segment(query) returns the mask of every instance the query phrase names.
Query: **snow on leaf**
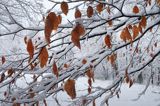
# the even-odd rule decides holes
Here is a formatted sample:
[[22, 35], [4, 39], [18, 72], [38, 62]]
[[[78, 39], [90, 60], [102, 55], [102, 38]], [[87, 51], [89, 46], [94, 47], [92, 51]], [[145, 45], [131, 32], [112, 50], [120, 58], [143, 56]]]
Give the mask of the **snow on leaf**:
[[69, 9], [68, 4], [68, 3], [64, 1], [62, 2], [61, 3], [61, 9], [64, 14], [67, 15], [68, 11], [68, 7]]
[[34, 47], [31, 39], [29, 39], [27, 43], [27, 50], [29, 54], [31, 60], [33, 58], [34, 52]]
[[109, 35], [106, 35], [104, 40], [106, 45], [109, 47], [107, 48], [111, 48], [112, 44], [111, 46], [111, 40]]
[[92, 77], [93, 82], [94, 80], [94, 73], [90, 67], [86, 72], [86, 74], [90, 80]]
[[93, 13], [93, 8], [90, 6], [88, 6], [87, 10], [87, 14], [88, 18], [92, 17]]
[[48, 60], [48, 52], [46, 48], [47, 47], [42, 47], [42, 48], [39, 55], [40, 67], [43, 68], [46, 64]]
[[3, 64], [4, 64], [6, 60], [4, 56], [1, 57], [2, 63]]
[[138, 6], [134, 6], [133, 9], [133, 13], [137, 14], [138, 12], [139, 14], [139, 10]]
[[75, 84], [75, 80], [71, 79], [69, 79], [65, 82], [64, 87], [64, 89], [71, 98], [72, 99], [74, 99], [76, 96]]
[[77, 8], [75, 12], [75, 18], [81, 18], [81, 13], [79, 9]]
[[59, 73], [58, 69], [56, 63], [56, 62], [54, 62], [53, 66], [53, 70], [54, 76], [55, 74], [58, 79]]

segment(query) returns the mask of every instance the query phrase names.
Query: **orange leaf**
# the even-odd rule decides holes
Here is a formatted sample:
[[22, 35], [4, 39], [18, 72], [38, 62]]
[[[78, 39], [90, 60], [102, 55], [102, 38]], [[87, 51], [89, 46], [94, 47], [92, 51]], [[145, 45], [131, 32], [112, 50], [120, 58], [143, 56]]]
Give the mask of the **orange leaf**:
[[92, 17], [93, 13], [93, 8], [90, 6], [88, 6], [87, 11], [87, 15], [89, 18]]
[[64, 89], [71, 98], [72, 99], [74, 99], [76, 96], [75, 83], [75, 81], [71, 79], [69, 79], [65, 82], [64, 86]]
[[94, 80], [94, 73], [91, 69], [91, 68], [87, 70], [86, 73], [86, 74], [90, 80], [92, 77], [93, 82]]
[[29, 39], [27, 43], [27, 50], [29, 54], [31, 60], [33, 58], [34, 52], [34, 47], [31, 39]]
[[45, 24], [45, 28], [44, 32], [45, 34], [45, 38], [48, 44], [50, 43], [50, 38], [52, 31], [53, 30], [57, 30], [58, 26], [60, 22], [60, 21], [54, 12], [50, 12], [52, 13], [49, 13], [46, 19]]
[[142, 16], [140, 23], [140, 24], [144, 29], [146, 27], [147, 23], [147, 21], [146, 16]]
[[40, 67], [43, 68], [46, 64], [48, 60], [48, 52], [46, 48], [47, 47], [42, 47], [42, 48], [39, 55]]
[[140, 33], [143, 33], [142, 28], [139, 22], [138, 28]]
[[139, 14], [139, 10], [138, 6], [134, 6], [133, 9], [133, 13], [137, 14], [138, 12]]
[[101, 11], [102, 13], [103, 8], [103, 4], [101, 3], [99, 3], [96, 7], [96, 9], [100, 15]]
[[87, 62], [86, 58], [85, 60], [84, 58], [82, 61], [83, 64], [86, 64]]
[[2, 64], [4, 64], [6, 60], [4, 56], [2, 56]]
[[67, 15], [68, 11], [68, 6], [67, 2], [63, 1], [61, 4], [61, 9], [64, 14]]
[[125, 33], [124, 33], [126, 37], [126, 39], [131, 41], [132, 39], [131, 35], [127, 27], [125, 29]]
[[75, 18], [81, 18], [81, 13], [79, 9], [77, 8], [75, 12]]
[[134, 39], [138, 36], [139, 32], [139, 30], [137, 26], [135, 24], [132, 29], [133, 33], [133, 39]]
[[80, 49], [81, 49], [80, 42], [80, 38], [78, 34], [75, 30], [72, 30], [71, 34], [72, 36], [71, 35], [71, 40], [75, 46], [76, 46]]
[[53, 68], [53, 72], [56, 76], [58, 79], [59, 73], [56, 63], [54, 61]]
[[111, 40], [109, 35], [105, 36], [105, 37], [104, 41], [105, 39], [105, 44], [109, 47], [107, 48], [111, 48], [112, 44], [111, 46]]

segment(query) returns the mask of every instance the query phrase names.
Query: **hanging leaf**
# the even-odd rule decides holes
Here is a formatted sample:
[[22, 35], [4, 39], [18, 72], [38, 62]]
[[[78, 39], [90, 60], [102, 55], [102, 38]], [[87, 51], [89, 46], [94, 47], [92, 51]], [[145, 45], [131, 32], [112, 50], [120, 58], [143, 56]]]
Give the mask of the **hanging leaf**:
[[87, 10], [87, 14], [88, 18], [92, 17], [93, 13], [93, 8], [90, 6], [88, 6]]
[[84, 58], [82, 61], [82, 64], [86, 64], [87, 62], [86, 58], [85, 60]]
[[80, 49], [81, 49], [80, 42], [80, 36], [83, 36], [85, 33], [85, 29], [81, 24], [77, 24], [75, 28], [72, 30], [71, 35], [71, 40], [74, 44], [76, 46]]
[[90, 77], [88, 80], [89, 87], [90, 86], [91, 88], [92, 84], [92, 81]]
[[69, 9], [67, 2], [63, 1], [61, 4], [61, 9], [64, 14], [67, 15], [68, 11], [68, 7]]
[[42, 47], [42, 48], [39, 55], [40, 67], [43, 68], [46, 64], [48, 60], [48, 52], [46, 48], [47, 47]]
[[109, 26], [112, 26], [113, 25], [112, 20], [109, 20], [108, 23]]
[[88, 78], [93, 80], [94, 82], [94, 73], [90, 67], [86, 72], [86, 74], [88, 77]]
[[27, 44], [27, 36], [25, 36], [24, 39], [25, 44]]
[[137, 26], [135, 24], [132, 29], [133, 35], [133, 39], [134, 39], [138, 36], [139, 32], [139, 30]]
[[127, 40], [131, 41], [132, 39], [131, 35], [127, 27], [125, 29], [125, 33], [124, 33], [126, 37]]
[[74, 99], [76, 96], [75, 83], [75, 81], [71, 79], [69, 79], [65, 82], [64, 86], [64, 89], [71, 98], [72, 99]]
[[91, 91], [91, 87], [88, 87], [88, 92], [90, 95]]
[[46, 42], [49, 44], [50, 42], [50, 38], [52, 31], [53, 30], [57, 30], [58, 26], [60, 22], [60, 21], [54, 12], [50, 12], [47, 17], [45, 23], [45, 30], [44, 30]]
[[143, 27], [145, 30], [147, 23], [147, 21], [146, 16], [142, 16], [140, 23], [139, 23], [141, 27]]
[[11, 67], [8, 71], [8, 77], [12, 76], [13, 72], [14, 73], [12, 68]]
[[1, 60], [2, 58], [2, 64], [4, 64], [6, 60], [4, 56], [2, 56]]
[[109, 47], [107, 48], [111, 48], [112, 44], [111, 46], [111, 40], [109, 35], [105, 36], [105, 37], [104, 41], [105, 39], [105, 44]]
[[64, 68], [68, 68], [69, 67], [68, 64], [64, 64]]
[[101, 11], [102, 13], [103, 8], [103, 4], [101, 3], [99, 3], [96, 7], [96, 9], [100, 15]]
[[5, 76], [5, 74], [3, 72], [0, 76], [0, 83], [4, 80]]
[[77, 8], [75, 12], [75, 18], [81, 18], [81, 13], [79, 9]]
[[53, 66], [53, 70], [54, 76], [55, 74], [58, 79], [59, 73], [56, 63], [54, 62]]
[[71, 39], [72, 43], [80, 49], [81, 49], [80, 42], [80, 38], [78, 34], [75, 30], [72, 30], [71, 35]]
[[138, 12], [139, 14], [139, 10], [138, 6], [134, 6], [133, 9], [133, 13], [137, 14]]
[[34, 52], [34, 47], [31, 39], [29, 39], [27, 43], [27, 50], [29, 54], [31, 60], [33, 58]]

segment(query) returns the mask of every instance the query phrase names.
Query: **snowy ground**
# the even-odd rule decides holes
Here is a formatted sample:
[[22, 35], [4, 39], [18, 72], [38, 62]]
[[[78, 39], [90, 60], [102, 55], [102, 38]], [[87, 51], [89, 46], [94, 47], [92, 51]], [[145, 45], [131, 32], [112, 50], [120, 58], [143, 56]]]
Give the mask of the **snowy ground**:
[[[127, 84], [123, 84], [121, 88], [121, 92], [119, 100], [116, 96], [109, 100], [109, 106], [160, 106], [160, 94], [156, 93], [153, 93], [153, 91], [160, 91], [158, 87], [153, 86], [149, 86], [149, 87], [146, 92], [145, 95], [142, 95], [141, 98], [136, 101], [134, 101], [138, 96], [138, 94], [142, 92], [145, 87], [144, 85], [134, 84], [130, 89]], [[81, 78], [79, 78], [76, 82], [76, 89], [78, 92], [77, 96], [84, 94], [85, 91], [82, 91], [88, 86], [87, 82], [87, 78], [83, 77]], [[65, 92], [61, 92], [57, 97], [59, 99], [59, 103], [63, 106], [65, 106], [69, 103], [70, 99], [68, 98], [70, 98]], [[110, 81], [107, 81], [95, 80], [95, 84], [94, 82], [93, 86], [98, 86], [105, 87], [109, 85]], [[49, 98], [47, 103], [48, 103], [49, 106], [58, 106], [54, 101], [52, 98]], [[104, 100], [103, 99], [103, 95], [101, 98], [97, 99], [96, 100], [96, 106], [100, 106], [100, 101]]]
[[[153, 93], [153, 91], [156, 92], [160, 91], [160, 87], [154, 86], [149, 86], [149, 87], [146, 92], [145, 95], [142, 95], [141, 98], [136, 101], [134, 101], [138, 96], [138, 94], [142, 92], [144, 90], [145, 86], [145, 85], [134, 84], [130, 89], [127, 84], [123, 84], [121, 88], [120, 98], [114, 97], [109, 100], [109, 106], [160, 106], [160, 94], [156, 93]], [[86, 90], [88, 87], [87, 78], [85, 77], [81, 77], [76, 81], [76, 85], [77, 97], [81, 95], [87, 94], [87, 91], [83, 91]], [[58, 95], [57, 96], [58, 101], [61, 106], [66, 106], [71, 103], [71, 100], [69, 96], [64, 91], [60, 91]], [[107, 81], [97, 80], [97, 78], [93, 84], [93, 86], [99, 86], [104, 87], [108, 86], [111, 82], [112, 81]], [[58, 106], [53, 97], [49, 97], [48, 99], [47, 97], [47, 105], [50, 106]], [[102, 98], [96, 99], [96, 106], [100, 106], [100, 101], [102, 101], [104, 97], [105, 96], [100, 97]], [[25, 86], [23, 82], [22, 84], [23, 79], [20, 81], [19, 79], [18, 84], [19, 85], [22, 87], [22, 86], [24, 87]], [[40, 102], [40, 106], [44, 106], [43, 102]], [[89, 105], [92, 106], [92, 105], [93, 104]], [[1, 93], [3, 94], [2, 91]], [[29, 80], [29, 77], [28, 78]]]

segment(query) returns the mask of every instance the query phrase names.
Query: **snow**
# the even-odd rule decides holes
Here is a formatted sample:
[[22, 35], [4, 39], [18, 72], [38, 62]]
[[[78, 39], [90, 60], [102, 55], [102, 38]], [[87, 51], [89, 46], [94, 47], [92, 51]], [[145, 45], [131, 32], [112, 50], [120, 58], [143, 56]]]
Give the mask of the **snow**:
[[[147, 90], [144, 96], [143, 94], [138, 100], [134, 100], [137, 99], [139, 93], [141, 93], [145, 87], [145, 85], [134, 84], [130, 89], [127, 84], [123, 83], [121, 87], [121, 93], [119, 94], [120, 98], [117, 98], [117, 96], [115, 96], [108, 101], [109, 105], [110, 106], [156, 106], [160, 105], [160, 101], [158, 101], [160, 98], [160, 97], [158, 93], [153, 93], [153, 91], [158, 90], [158, 87], [156, 86], [152, 86], [150, 85]], [[83, 95], [88, 92], [84, 89], [87, 89], [88, 86], [87, 81], [88, 79], [85, 77], [80, 77], [82, 78], [78, 78], [76, 82], [76, 86], [77, 96]], [[62, 106], [66, 106], [71, 103], [72, 100], [70, 98], [64, 91], [60, 91], [60, 92], [61, 93], [57, 94], [57, 98], [59, 102]], [[111, 84], [111, 81], [104, 81], [96, 79], [94, 83], [93, 84], [94, 87], [100, 86], [101, 87], [106, 87]], [[49, 97], [47, 100], [47, 102], [48, 106], [58, 106], [57, 104], [52, 97]], [[101, 102], [104, 99], [105, 95], [103, 95], [103, 96], [97, 99], [96, 100], [96, 106], [100, 106]], [[41, 103], [42, 105], [44, 104], [42, 103]], [[92, 106], [92, 105], [93, 104], [89, 105]]]

